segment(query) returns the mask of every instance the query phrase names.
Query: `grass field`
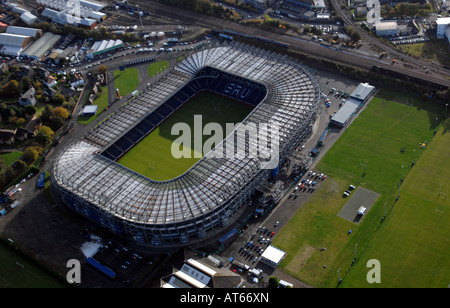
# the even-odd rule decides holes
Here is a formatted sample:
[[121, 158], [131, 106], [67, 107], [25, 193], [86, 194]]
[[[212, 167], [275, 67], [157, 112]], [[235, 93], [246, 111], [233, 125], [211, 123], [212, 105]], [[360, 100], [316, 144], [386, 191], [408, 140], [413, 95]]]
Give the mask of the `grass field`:
[[3, 243], [0, 243], [0, 261], [2, 265], [0, 269], [0, 288], [63, 288], [68, 286], [60, 280], [18, 253]]
[[[176, 111], [147, 136], [142, 140], [117, 162], [133, 170], [154, 180], [161, 181], [171, 179], [182, 174], [200, 159], [194, 157], [194, 149], [191, 148], [191, 158], [174, 158], [171, 152], [172, 145], [179, 135], [172, 135], [171, 130], [174, 124], [182, 122], [189, 125], [192, 135], [194, 131], [194, 115], [202, 115], [203, 126], [211, 122], [219, 123], [225, 129], [226, 123], [237, 123], [241, 121], [250, 113], [253, 108], [252, 106], [237, 102], [215, 94], [211, 92], [204, 91], [199, 93]], [[203, 142], [211, 137], [212, 136], [203, 136]], [[193, 148], [194, 143], [192, 140], [191, 144]]]
[[426, 149], [401, 186], [399, 200], [388, 217], [387, 222], [374, 237], [360, 261], [353, 267], [342, 286], [347, 287], [370, 286], [365, 279], [367, 271], [365, 265], [369, 259], [379, 259], [381, 267], [381, 284], [372, 287], [398, 287], [415, 288], [419, 287], [446, 288], [450, 285], [450, 259], [448, 255], [450, 247], [450, 196], [439, 195], [440, 190], [447, 193], [450, 175], [450, 133], [441, 128]]
[[162, 60], [164, 61], [160, 61], [149, 64], [149, 65], [147, 68], [147, 72], [149, 76], [155, 76], [157, 75], [168, 68], [168, 61], [166, 60]]
[[[328, 178], [312, 197], [296, 214], [290, 223], [280, 231], [274, 242], [275, 246], [287, 251], [287, 256], [280, 266], [282, 270], [315, 287], [335, 287], [339, 277], [344, 278], [341, 286], [370, 286], [366, 280], [367, 269], [363, 260], [382, 255], [392, 255], [398, 265], [407, 261], [401, 257], [418, 251], [409, 250], [409, 246], [403, 246], [401, 252], [393, 253], [392, 246], [386, 245], [381, 248], [377, 246], [378, 239], [391, 224], [403, 195], [403, 183], [401, 196], [391, 212], [398, 192], [397, 188], [401, 178], [410, 179], [418, 164], [411, 168], [412, 161], [417, 162], [423, 151], [430, 151], [427, 144], [424, 148], [420, 148], [420, 144], [430, 141], [437, 124], [444, 114], [444, 109], [437, 105], [422, 102], [421, 98], [383, 89], [343, 134], [317, 165], [317, 169], [327, 174]], [[342, 197], [342, 193], [351, 184], [365, 187], [382, 195], [358, 225], [336, 216], [347, 200]], [[408, 238], [409, 231], [420, 226], [427, 230], [435, 230], [429, 226], [435, 224], [420, 215], [415, 222], [406, 220], [401, 224], [393, 222], [402, 232], [396, 241], [401, 242], [414, 239]], [[410, 281], [417, 277], [407, 274], [405, 267], [390, 269], [399, 272], [405, 269], [402, 279], [396, 282], [384, 281], [381, 287], [399, 286], [415, 283], [421, 287], [422, 281]], [[441, 258], [445, 258], [444, 253], [429, 254], [424, 251], [416, 260], [431, 258], [430, 263], [439, 264]], [[429, 233], [428, 237], [432, 236], [437, 237], [436, 243], [442, 242], [443, 246], [437, 247], [440, 252], [442, 248], [449, 248], [444, 233], [438, 235]], [[404, 215], [411, 215], [414, 210], [406, 206], [402, 211]], [[382, 224], [385, 202], [389, 216]], [[369, 255], [375, 245], [379, 251], [376, 256]], [[352, 266], [355, 253], [358, 255], [356, 264]], [[367, 163], [367, 170], [359, 164], [362, 162]], [[385, 259], [381, 264], [388, 263], [391, 259]], [[326, 251], [321, 251], [321, 247], [326, 247]], [[385, 237], [394, 236], [386, 233]], [[449, 178], [450, 172], [444, 176]], [[352, 234], [347, 233], [351, 228]]]
[[18, 151], [13, 151], [8, 153], [2, 154], [1, 155], [5, 161], [5, 165], [8, 166], [9, 166], [13, 163], [19, 158], [23, 155], [23, 153]]
[[139, 83], [139, 79], [138, 70], [135, 68], [129, 67], [124, 70], [125, 71], [115, 70], [114, 73], [114, 82], [115, 88], [118, 88], [122, 97], [130, 93], [136, 89]]

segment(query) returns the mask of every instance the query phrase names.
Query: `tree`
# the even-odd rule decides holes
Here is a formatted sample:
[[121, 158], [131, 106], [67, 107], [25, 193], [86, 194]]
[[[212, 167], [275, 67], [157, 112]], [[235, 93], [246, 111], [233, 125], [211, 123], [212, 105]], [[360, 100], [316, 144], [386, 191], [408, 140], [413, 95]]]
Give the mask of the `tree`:
[[65, 100], [65, 99], [64, 95], [63, 95], [59, 93], [55, 95], [54, 95], [52, 99], [52, 102], [55, 104], [61, 105]]
[[278, 288], [279, 284], [279, 280], [278, 277], [274, 276], [271, 276], [269, 279], [268, 284], [269, 282], [269, 288]]
[[19, 85], [20, 92], [25, 92], [31, 87], [32, 83], [31, 77], [25, 76], [20, 80]]
[[99, 65], [97, 68], [98, 72], [101, 74], [105, 74], [106, 70], [107, 72], [108, 67], [105, 65]]
[[22, 158], [26, 163], [30, 164], [32, 163], [38, 158], [42, 151], [42, 148], [37, 146], [31, 146], [33, 147], [28, 147], [25, 151], [22, 157]]
[[44, 125], [38, 131], [35, 138], [40, 144], [44, 146], [49, 143], [52, 139], [54, 135], [54, 134], [53, 130], [49, 127]]
[[361, 38], [359, 33], [356, 31], [354, 31], [351, 35], [351, 39], [356, 42], [358, 42], [360, 39]]
[[24, 108], [25, 114], [32, 115], [34, 115], [36, 112], [36, 108], [34, 106], [30, 105], [26, 105]]
[[53, 108], [54, 110], [53, 106], [49, 105], [46, 105], [40, 117], [41, 117], [42, 122], [49, 122], [52, 114]]
[[19, 82], [15, 80], [10, 80], [8, 83], [3, 86], [3, 91], [1, 92], [5, 95], [15, 95], [19, 93]]

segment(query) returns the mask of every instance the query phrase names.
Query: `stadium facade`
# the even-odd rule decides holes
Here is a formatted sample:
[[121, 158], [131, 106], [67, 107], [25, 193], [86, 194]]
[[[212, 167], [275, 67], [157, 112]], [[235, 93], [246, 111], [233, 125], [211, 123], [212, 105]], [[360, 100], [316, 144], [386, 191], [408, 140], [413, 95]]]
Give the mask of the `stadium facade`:
[[[51, 186], [53, 194], [69, 208], [126, 240], [144, 247], [172, 248], [186, 246], [194, 247], [211, 240], [227, 230], [239, 219], [241, 207], [249, 202], [258, 184], [271, 179], [274, 170], [260, 168], [264, 158], [250, 157], [240, 154], [220, 159], [210, 157], [220, 145], [207, 154], [182, 175], [167, 181], [154, 181], [117, 163], [118, 158], [135, 145], [173, 112], [199, 91], [206, 89], [256, 106], [241, 124], [258, 123], [276, 124], [280, 129], [278, 133], [278, 151], [280, 163], [310, 134], [318, 106], [320, 90], [315, 78], [304, 65], [280, 54], [236, 43], [199, 50], [187, 57], [150, 87], [126, 104], [79, 140], [69, 145], [58, 154], [53, 163], [51, 175]], [[231, 133], [223, 142], [235, 136]]]

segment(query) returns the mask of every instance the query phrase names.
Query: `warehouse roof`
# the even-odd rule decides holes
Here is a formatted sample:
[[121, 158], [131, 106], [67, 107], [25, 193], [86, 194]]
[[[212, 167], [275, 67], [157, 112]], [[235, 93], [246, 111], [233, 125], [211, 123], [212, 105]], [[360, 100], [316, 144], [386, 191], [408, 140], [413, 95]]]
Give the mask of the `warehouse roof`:
[[398, 25], [397, 22], [393, 21], [388, 21], [390, 22], [376, 22], [375, 25], [377, 31], [384, 30], [393, 30], [398, 29]]
[[22, 47], [23, 42], [30, 36], [14, 34], [6, 33], [0, 33], [0, 45], [12, 46], [19, 47], [19, 46]]
[[450, 17], [445, 17], [441, 18], [437, 18], [436, 20], [436, 24], [439, 25], [446, 25], [450, 24]]
[[43, 32], [42, 31], [41, 29], [30, 28], [26, 27], [12, 26], [8, 26], [5, 32], [5, 33], [12, 34], [27, 36], [34, 37], [39, 33]]
[[350, 96], [351, 97], [361, 100], [366, 100], [372, 92], [373, 91], [375, 87], [367, 83], [360, 83], [356, 89], [354, 90]]
[[31, 57], [39, 58], [43, 56], [47, 50], [48, 50], [54, 46], [62, 36], [58, 35], [48, 32], [46, 32], [43, 36], [25, 50], [23, 53], [24, 54]]

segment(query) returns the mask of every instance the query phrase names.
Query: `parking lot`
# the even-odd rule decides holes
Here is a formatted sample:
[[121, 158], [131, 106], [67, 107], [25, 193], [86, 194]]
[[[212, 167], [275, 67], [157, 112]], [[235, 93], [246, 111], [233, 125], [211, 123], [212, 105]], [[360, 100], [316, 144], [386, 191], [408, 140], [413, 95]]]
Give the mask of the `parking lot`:
[[416, 43], [420, 43], [429, 41], [429, 39], [428, 37], [424, 35], [415, 34], [413, 35], [409, 35], [401, 36], [403, 35], [392, 37], [390, 37], [389, 40], [390, 41], [395, 45], [412, 44]]

